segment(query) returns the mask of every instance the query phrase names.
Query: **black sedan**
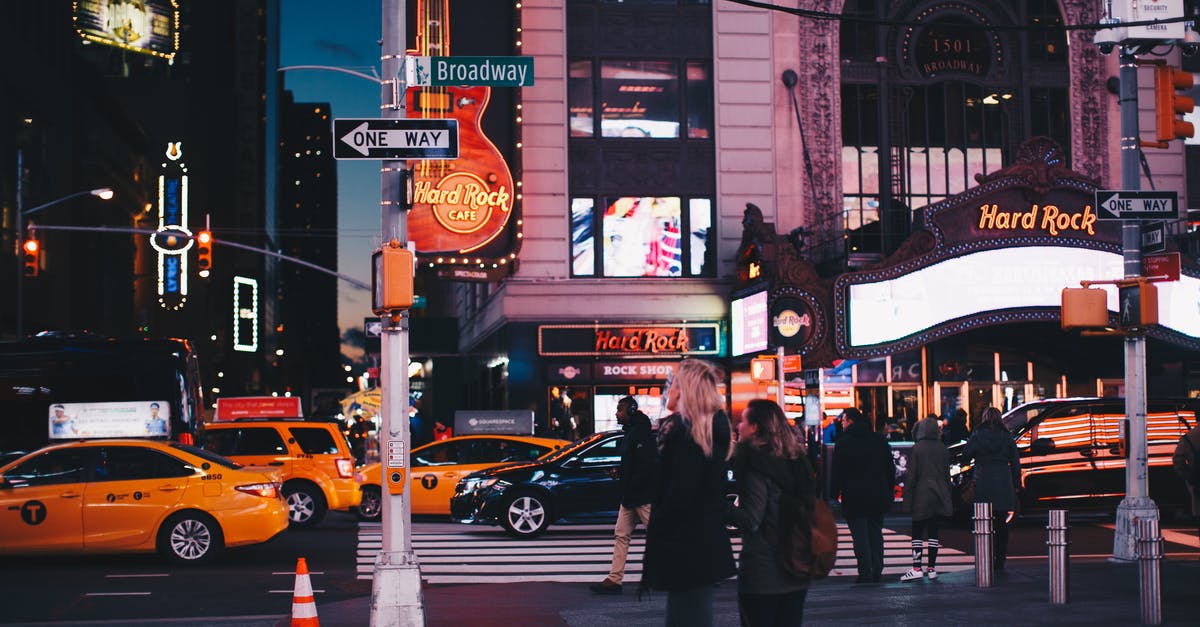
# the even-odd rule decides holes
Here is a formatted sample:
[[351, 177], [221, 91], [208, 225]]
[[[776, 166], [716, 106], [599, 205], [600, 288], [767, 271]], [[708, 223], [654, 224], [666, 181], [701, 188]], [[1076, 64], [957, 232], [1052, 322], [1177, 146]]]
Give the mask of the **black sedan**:
[[534, 462], [503, 465], [475, 472], [460, 480], [450, 501], [451, 517], [458, 522], [502, 525], [512, 536], [524, 538], [533, 537], [545, 531], [551, 523], [611, 522], [615, 519], [620, 503], [619, 472], [622, 431], [608, 431], [584, 438], [548, 456]]

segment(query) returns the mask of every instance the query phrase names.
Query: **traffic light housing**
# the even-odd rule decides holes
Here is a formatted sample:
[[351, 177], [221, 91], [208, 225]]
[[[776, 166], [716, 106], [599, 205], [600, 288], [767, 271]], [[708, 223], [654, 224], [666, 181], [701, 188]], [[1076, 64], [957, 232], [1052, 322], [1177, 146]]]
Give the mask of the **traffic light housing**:
[[1195, 106], [1194, 98], [1176, 92], [1191, 89], [1194, 84], [1194, 74], [1164, 64], [1154, 65], [1155, 91], [1156, 138], [1160, 143], [1179, 139], [1192, 138], [1195, 133], [1194, 125], [1176, 116], [1192, 113]]
[[40, 244], [37, 239], [31, 238], [24, 241], [22, 245], [23, 269], [23, 275], [26, 277], [37, 277], [40, 265]]
[[399, 246], [398, 242], [393, 241], [385, 244], [372, 255], [372, 310], [377, 315], [383, 315], [411, 308], [414, 302], [414, 255], [410, 250]]
[[197, 250], [197, 267], [199, 276], [206, 279], [210, 274], [212, 262], [212, 235], [210, 230], [202, 230], [197, 233], [195, 238]]
[[1062, 292], [1061, 305], [1061, 326], [1063, 330], [1074, 329], [1102, 329], [1108, 326], [1107, 292], [1103, 289], [1087, 288], [1064, 288]]

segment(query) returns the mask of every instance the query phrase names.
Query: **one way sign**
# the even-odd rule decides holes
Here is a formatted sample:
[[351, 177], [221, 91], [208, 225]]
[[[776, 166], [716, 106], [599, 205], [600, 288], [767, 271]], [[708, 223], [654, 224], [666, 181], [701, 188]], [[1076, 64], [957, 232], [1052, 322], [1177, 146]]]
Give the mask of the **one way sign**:
[[336, 159], [374, 159], [436, 160], [456, 159], [459, 155], [458, 120], [435, 118], [396, 119], [335, 119], [333, 131], [334, 141], [334, 155]]

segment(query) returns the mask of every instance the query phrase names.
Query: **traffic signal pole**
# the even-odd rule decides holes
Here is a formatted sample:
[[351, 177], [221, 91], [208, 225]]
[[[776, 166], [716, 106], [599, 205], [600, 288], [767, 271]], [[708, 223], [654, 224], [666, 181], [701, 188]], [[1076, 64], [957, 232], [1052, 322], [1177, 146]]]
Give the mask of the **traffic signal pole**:
[[[1159, 521], [1159, 513], [1154, 501], [1149, 497], [1147, 475], [1146, 392], [1146, 361], [1145, 336], [1141, 331], [1125, 336], [1125, 393], [1127, 462], [1126, 467], [1126, 494], [1117, 508], [1113, 560], [1130, 561], [1137, 559], [1137, 528], [1139, 519]], [[1122, 189], [1134, 191], [1140, 189], [1140, 133], [1138, 115], [1138, 66], [1132, 47], [1123, 45], [1120, 49], [1119, 95]], [[1140, 220], [1122, 220], [1123, 267], [1125, 279], [1138, 278], [1141, 272]]]
[[[375, 627], [394, 626], [421, 626], [425, 624], [418, 563], [411, 544], [410, 515], [410, 494], [403, 490], [410, 480], [407, 475], [410, 444], [408, 413], [409, 401], [408, 363], [409, 359], [408, 310], [400, 310], [383, 316], [384, 329], [381, 341], [382, 367], [381, 377], [382, 397], [381, 453], [383, 468], [382, 548], [377, 556], [374, 566], [370, 624]], [[381, 116], [385, 118], [406, 118], [404, 74], [400, 70], [406, 51], [405, 0], [382, 0], [382, 52]], [[406, 162], [402, 160], [386, 160], [381, 163], [381, 214], [383, 246], [394, 240], [404, 247], [407, 241], [407, 223], [405, 191]], [[398, 482], [392, 476], [399, 472]]]

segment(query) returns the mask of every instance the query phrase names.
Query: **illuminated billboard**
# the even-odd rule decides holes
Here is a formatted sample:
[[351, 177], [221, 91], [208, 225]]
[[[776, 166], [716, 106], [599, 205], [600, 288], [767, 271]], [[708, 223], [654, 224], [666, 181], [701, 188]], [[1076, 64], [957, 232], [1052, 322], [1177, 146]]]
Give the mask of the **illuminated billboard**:
[[768, 348], [768, 293], [764, 290], [732, 301], [730, 326], [731, 336], [731, 355], [736, 356], [764, 351]]
[[54, 404], [50, 406], [48, 418], [49, 438], [53, 440], [62, 439], [170, 436], [170, 404], [165, 399], [157, 401], [74, 403]]
[[73, 5], [73, 19], [76, 30], [86, 43], [97, 43], [171, 60], [178, 50], [179, 15], [178, 4], [175, 0], [77, 0]]

